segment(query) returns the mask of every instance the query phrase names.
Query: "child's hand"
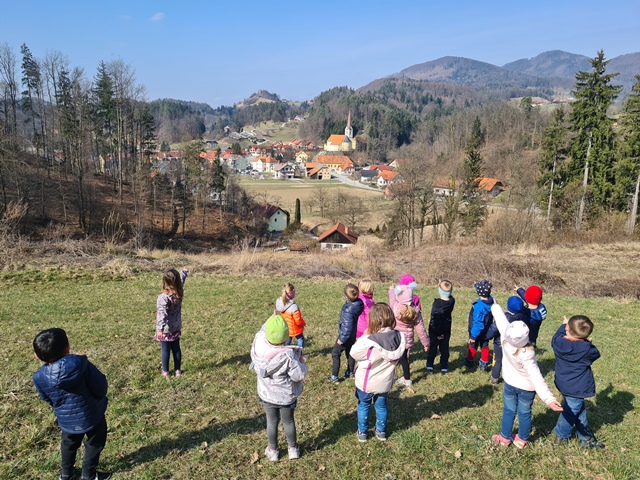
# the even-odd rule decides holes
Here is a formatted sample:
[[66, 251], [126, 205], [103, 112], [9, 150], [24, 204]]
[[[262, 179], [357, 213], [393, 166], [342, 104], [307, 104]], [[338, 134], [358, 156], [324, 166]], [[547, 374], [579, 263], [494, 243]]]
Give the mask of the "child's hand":
[[557, 401], [554, 401], [549, 404], [549, 408], [557, 412], [562, 412], [563, 410], [563, 408], [561, 404]]
[[569, 319], [565, 316], [567, 315], [563, 316], [563, 324], [566, 324], [564, 325], [568, 324]]
[[338, 338], [337, 343], [339, 345], [343, 345], [343, 344]]
[[424, 348], [424, 352], [429, 352], [429, 348], [431, 347], [427, 346], [425, 347]]
[[517, 292], [519, 288], [519, 285], [515, 284], [514, 287], [514, 291], [515, 291]]

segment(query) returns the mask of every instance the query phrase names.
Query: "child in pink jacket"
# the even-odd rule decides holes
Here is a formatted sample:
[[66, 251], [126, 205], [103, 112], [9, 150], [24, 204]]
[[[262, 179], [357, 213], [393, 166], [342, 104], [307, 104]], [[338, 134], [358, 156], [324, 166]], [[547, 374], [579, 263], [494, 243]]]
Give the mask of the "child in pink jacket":
[[397, 383], [407, 387], [411, 385], [409, 359], [410, 350], [414, 343], [414, 328], [417, 333], [420, 340], [424, 347], [425, 352], [429, 352], [429, 338], [424, 325], [420, 307], [415, 304], [414, 300], [413, 289], [411, 285], [400, 285], [396, 286], [391, 286], [389, 290], [389, 304], [393, 311], [396, 321], [396, 325], [395, 329], [403, 333], [406, 338], [406, 349], [402, 357], [399, 362], [402, 367], [403, 373], [403, 377], [398, 378]]
[[368, 320], [370, 308], [374, 305], [373, 295], [374, 289], [373, 281], [369, 280], [362, 280], [358, 283], [359, 297], [363, 302], [364, 306], [364, 311], [360, 315], [357, 323], [356, 338], [360, 338], [368, 327]]

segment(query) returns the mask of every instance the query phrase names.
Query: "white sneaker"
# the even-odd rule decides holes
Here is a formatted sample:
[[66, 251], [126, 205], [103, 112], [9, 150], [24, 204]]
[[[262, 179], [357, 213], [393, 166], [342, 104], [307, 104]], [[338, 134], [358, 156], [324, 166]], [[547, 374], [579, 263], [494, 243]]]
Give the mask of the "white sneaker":
[[412, 385], [412, 380], [407, 380], [402, 377], [401, 377], [396, 380], [397, 385], [398, 384], [407, 387]]
[[279, 454], [278, 450], [272, 450], [268, 445], [265, 449], [265, 454], [268, 459], [273, 462], [277, 462], [279, 458]]
[[298, 459], [300, 456], [300, 452], [299, 445], [296, 444], [296, 445], [292, 447], [288, 447], [288, 455], [289, 459]]

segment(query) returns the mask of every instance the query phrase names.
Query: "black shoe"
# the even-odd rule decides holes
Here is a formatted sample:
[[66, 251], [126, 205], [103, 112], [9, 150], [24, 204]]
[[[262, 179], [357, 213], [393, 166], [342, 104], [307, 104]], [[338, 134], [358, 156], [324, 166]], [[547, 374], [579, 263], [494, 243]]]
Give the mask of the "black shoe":
[[82, 477], [81, 480], [109, 480], [112, 476], [113, 475], [109, 472], [96, 472], [95, 476], [91, 478]]
[[59, 476], [59, 480], [75, 480], [76, 477], [75, 477], [74, 473], [68, 474], [64, 474], [60, 473]]
[[601, 449], [605, 447], [606, 446], [602, 443], [598, 441], [593, 437], [590, 438], [586, 440], [580, 440], [579, 442], [581, 447], [595, 449]]

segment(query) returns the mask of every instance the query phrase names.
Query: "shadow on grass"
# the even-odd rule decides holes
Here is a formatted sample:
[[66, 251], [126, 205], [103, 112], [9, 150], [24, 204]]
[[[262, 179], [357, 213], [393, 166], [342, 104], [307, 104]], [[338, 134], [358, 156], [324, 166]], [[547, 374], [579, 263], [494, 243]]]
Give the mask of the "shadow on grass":
[[[388, 428], [390, 434], [411, 428], [424, 419], [429, 418], [434, 414], [442, 416], [449, 414], [463, 408], [470, 408], [482, 406], [495, 393], [491, 385], [484, 385], [469, 391], [466, 390], [447, 394], [440, 398], [430, 401], [423, 395], [401, 396], [402, 389], [394, 388], [389, 394], [388, 407], [389, 411]], [[342, 437], [351, 435], [355, 437], [357, 426], [357, 411], [339, 416], [332, 425], [325, 429], [314, 439], [309, 440], [303, 444], [306, 450], [318, 450], [337, 442]], [[372, 405], [369, 418], [370, 430], [375, 424], [375, 410]]]
[[[618, 391], [613, 394], [613, 387], [610, 383], [605, 389], [597, 393], [595, 398], [596, 402], [595, 406], [588, 399], [586, 402], [588, 423], [590, 431], [595, 435], [603, 425], [613, 425], [622, 422], [626, 413], [634, 410], [633, 403], [634, 395], [626, 391]], [[533, 424], [537, 431], [548, 434], [552, 432], [556, 424], [560, 414], [548, 409], [545, 413], [534, 416]]]
[[134, 466], [144, 464], [166, 456], [171, 452], [186, 452], [201, 445], [205, 441], [211, 443], [218, 442], [230, 435], [237, 434], [251, 434], [265, 429], [264, 423], [258, 420], [265, 415], [260, 414], [252, 417], [248, 417], [220, 424], [214, 424], [200, 430], [185, 432], [175, 437], [168, 437], [157, 442], [140, 448], [126, 455], [117, 462], [117, 470], [121, 472], [131, 470]]

